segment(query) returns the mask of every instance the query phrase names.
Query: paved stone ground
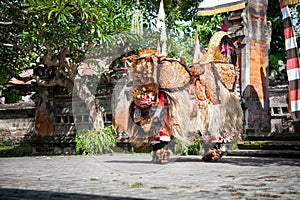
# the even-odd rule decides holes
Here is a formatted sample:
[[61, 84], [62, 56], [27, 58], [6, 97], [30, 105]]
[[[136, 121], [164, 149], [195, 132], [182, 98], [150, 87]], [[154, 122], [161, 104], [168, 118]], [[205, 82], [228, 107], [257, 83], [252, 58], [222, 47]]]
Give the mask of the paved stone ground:
[[31, 157], [13, 158], [0, 158], [0, 199], [56, 199], [60, 200], [71, 199], [249, 199], [300, 199], [300, 159], [282, 158], [250, 157], [225, 156], [218, 163], [208, 163], [200, 162], [201, 157], [193, 156], [173, 156], [169, 164], [163, 165], [150, 163], [150, 154], [115, 154], [114, 155], [86, 156]]

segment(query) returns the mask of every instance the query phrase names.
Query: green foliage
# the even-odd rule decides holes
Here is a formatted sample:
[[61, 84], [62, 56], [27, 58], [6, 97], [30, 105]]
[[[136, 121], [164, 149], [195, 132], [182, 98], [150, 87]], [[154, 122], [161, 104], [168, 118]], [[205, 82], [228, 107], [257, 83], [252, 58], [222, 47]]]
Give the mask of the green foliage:
[[87, 154], [101, 154], [107, 152], [111, 152], [112, 148], [116, 146], [116, 142], [115, 137], [118, 134], [113, 126], [109, 126], [104, 128], [96, 130], [83, 130], [76, 133], [76, 139], [75, 137], [76, 145], [76, 152], [84, 155]]
[[[286, 59], [285, 43], [284, 34], [284, 22], [283, 24], [281, 9], [280, 9], [278, 1], [275, 2], [271, 1], [268, 4], [267, 16], [267, 20], [271, 22], [272, 26], [272, 31], [270, 49], [269, 56], [270, 73], [274, 68], [278, 73], [278, 61], [281, 60], [285, 61]], [[289, 6], [293, 23], [295, 30], [295, 32], [299, 34], [299, 17], [297, 9], [297, 5], [293, 5], [295, 6]]]
[[194, 139], [192, 144], [188, 147], [186, 154], [189, 155], [198, 155], [202, 147], [202, 143], [199, 135], [198, 137], [197, 135], [196, 139]]
[[[164, 0], [164, 8], [166, 16], [166, 21], [167, 29], [179, 30], [183, 30], [186, 34], [190, 32], [190, 26], [186, 25], [185, 23], [181, 23], [181, 22], [185, 22], [192, 21], [196, 17], [197, 9], [198, 2], [193, 0]], [[150, 1], [144, 0], [140, 0], [140, 6], [143, 12], [144, 18], [144, 20], [148, 26], [148, 27], [155, 26], [161, 0], [156, 0]]]
[[285, 59], [285, 57], [286, 53], [280, 53], [276, 54], [270, 54], [269, 57], [269, 64], [270, 68], [269, 72], [270, 74], [272, 70], [276, 70], [279, 74], [280, 73], [279, 68], [278, 61], [280, 60], [284, 61]]
[[14, 89], [12, 90], [4, 90], [2, 95], [5, 97], [5, 103], [14, 103], [18, 102], [21, 98], [20, 95], [20, 91]]
[[[95, 44], [100, 44], [105, 42], [115, 34], [126, 31], [130, 28], [130, 14], [131, 7], [124, 4], [122, 0], [113, 1], [109, 0], [90, 1], [84, 0], [61, 0], [57, 1], [49, 0], [17, 0], [15, 1], [0, 1], [1, 24], [0, 35], [0, 57], [2, 58], [0, 62], [0, 84], [6, 83], [11, 77], [15, 77], [25, 70], [33, 67], [43, 62], [44, 57], [48, 54], [54, 58], [60, 52], [67, 47], [71, 50], [68, 55], [72, 58], [73, 62], [77, 64], [81, 63], [85, 56]], [[65, 69], [61, 69], [61, 71], [70, 71]], [[61, 68], [65, 67], [60, 65]]]
[[199, 155], [200, 152], [202, 148], [202, 142], [200, 136], [196, 136], [196, 137], [188, 147], [184, 145], [177, 139], [175, 139], [175, 143], [174, 152], [177, 153], [182, 153], [187, 156], [188, 155]]
[[23, 35], [28, 41], [29, 37], [33, 37], [37, 40], [48, 43], [54, 48], [58, 48], [64, 44], [68, 44], [73, 51], [82, 50], [85, 45], [89, 45], [92, 43], [101, 43], [112, 34], [118, 33], [128, 29], [129, 20], [127, 6], [122, 5], [122, 1], [111, 1], [107, 0], [95, 1], [78, 0], [70, 1], [66, 0], [56, 1], [48, 0], [44, 1], [34, 0], [28, 0], [25, 4], [26, 12], [33, 17], [29, 20], [34, 28], [31, 29], [27, 32], [23, 33]]
[[32, 151], [31, 147], [29, 146], [5, 146], [1, 145], [0, 148], [0, 157], [16, 157], [29, 156]]
[[270, 48], [269, 55], [269, 59], [270, 73], [273, 69], [274, 70], [278, 71], [278, 60], [285, 60], [286, 51], [285, 53], [284, 30], [282, 16], [278, 1], [275, 3], [269, 3], [268, 7], [267, 16], [267, 20], [269, 20], [272, 24], [272, 31]]
[[[129, 35], [127, 31], [130, 29], [131, 17], [137, 1], [121, 0], [94, 0], [90, 1], [84, 0], [61, 0], [57, 1], [49, 0], [16, 0], [14, 1], [0, 1], [0, 9], [2, 25], [0, 31], [0, 84], [7, 83], [11, 77], [18, 75], [23, 71], [43, 62], [42, 58], [50, 52], [53, 58], [66, 47], [70, 48], [69, 56], [71, 57], [74, 63], [79, 64], [85, 59], [86, 54], [90, 52], [94, 46], [99, 44], [109, 51], [100, 53], [106, 58], [113, 53], [111, 49], [115, 48], [116, 43], [125, 43], [124, 38], [128, 39]], [[175, 32], [170, 34], [184, 33], [186, 38], [182, 41], [176, 41], [170, 45], [168, 40], [168, 56], [178, 58], [178, 52], [183, 52], [186, 63], [191, 63], [193, 52], [193, 39], [196, 29], [199, 34], [199, 40], [201, 45], [207, 46], [211, 37], [216, 30], [216, 25], [220, 26], [224, 17], [228, 17], [231, 13], [223, 13], [213, 16], [197, 16], [197, 11], [198, 1], [190, 0], [164, 0], [164, 7], [166, 15], [166, 21], [167, 29]], [[278, 2], [270, 1], [268, 5], [268, 19], [272, 24], [272, 34], [270, 54], [270, 71], [278, 67], [277, 63], [279, 59], [284, 60], [285, 56], [283, 28], [283, 23]], [[144, 26], [150, 29], [156, 26], [160, 0], [148, 1], [144, 0], [140, 0], [140, 8], [143, 13]], [[98, 89], [105, 93], [111, 89], [109, 79], [104, 79], [102, 84]], [[298, 14], [297, 10], [293, 7], [292, 17]], [[64, 73], [70, 69], [58, 69]], [[127, 53], [124, 47], [128, 44], [123, 44], [121, 48]], [[62, 76], [63, 80], [73, 76]], [[114, 62], [108, 59], [107, 63]], [[111, 73], [107, 76], [112, 76], [115, 74]], [[139, 39], [132, 36], [134, 40]], [[105, 87], [107, 83], [110, 87]], [[111, 69], [115, 67], [111, 65]]]
[[218, 15], [210, 16], [206, 16], [198, 17], [197, 20], [192, 23], [192, 26], [195, 26], [195, 28], [198, 32], [199, 36], [199, 41], [200, 45], [207, 47], [208, 44], [210, 39], [212, 36], [217, 30], [217, 26], [221, 26], [223, 23], [224, 14], [220, 14]]

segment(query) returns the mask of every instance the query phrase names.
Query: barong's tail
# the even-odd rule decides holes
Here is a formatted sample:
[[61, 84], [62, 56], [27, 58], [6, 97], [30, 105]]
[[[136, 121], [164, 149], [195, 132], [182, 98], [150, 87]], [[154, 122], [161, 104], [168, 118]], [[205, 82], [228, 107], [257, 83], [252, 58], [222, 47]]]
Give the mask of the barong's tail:
[[[205, 64], [205, 72], [203, 76], [208, 87], [211, 92], [211, 102], [207, 105], [207, 109], [203, 108], [207, 113], [200, 113], [206, 115], [206, 124], [201, 125], [207, 129], [200, 130], [203, 136], [203, 140], [208, 143], [215, 142], [222, 142], [228, 140], [234, 140], [238, 138], [238, 135], [242, 133], [243, 129], [243, 113], [239, 99], [234, 87], [233, 86], [233, 91], [229, 91], [219, 74], [217, 69], [213, 63], [211, 63], [211, 66]], [[214, 80], [210, 78], [214, 76]]]
[[233, 140], [238, 138], [239, 134], [242, 133], [243, 127], [243, 113], [238, 96], [233, 92], [229, 92], [220, 80], [217, 80], [218, 92], [220, 103], [215, 105], [211, 103], [199, 107], [195, 116], [191, 116], [194, 110], [195, 99], [185, 90], [169, 93], [167, 93], [169, 98], [171, 115], [170, 119], [171, 127], [171, 134], [185, 144], [189, 145], [194, 137], [200, 132], [203, 136], [204, 142], [210, 143], [217, 140], [220, 142], [225, 138], [224, 131], [226, 131], [226, 136]]

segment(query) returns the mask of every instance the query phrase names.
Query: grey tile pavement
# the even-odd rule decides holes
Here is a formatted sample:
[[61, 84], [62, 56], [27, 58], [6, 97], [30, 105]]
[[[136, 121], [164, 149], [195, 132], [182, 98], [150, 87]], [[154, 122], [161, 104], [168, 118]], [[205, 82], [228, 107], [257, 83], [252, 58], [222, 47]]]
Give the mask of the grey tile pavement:
[[165, 165], [150, 163], [150, 154], [115, 154], [111, 155], [87, 156], [24, 157], [20, 158], [0, 158], [0, 199], [120, 199], [248, 199], [300, 199], [300, 159], [285, 158], [249, 157], [226, 156], [216, 163], [210, 163], [200, 162], [200, 156], [173, 156], [171, 162]]

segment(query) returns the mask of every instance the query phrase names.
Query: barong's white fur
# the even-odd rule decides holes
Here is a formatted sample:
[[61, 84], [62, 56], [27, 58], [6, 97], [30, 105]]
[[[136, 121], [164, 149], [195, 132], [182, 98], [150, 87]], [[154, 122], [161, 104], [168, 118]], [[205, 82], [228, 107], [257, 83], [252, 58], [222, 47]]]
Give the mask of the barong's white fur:
[[[195, 117], [191, 115], [194, 111], [194, 106], [197, 102], [197, 98], [189, 93], [187, 89], [178, 90], [173, 92], [166, 92], [169, 103], [168, 109], [169, 109], [168, 113], [170, 114], [171, 135], [180, 140], [184, 144], [189, 145], [190, 143], [197, 133], [201, 133], [207, 142], [221, 138], [223, 138], [222, 131], [226, 131], [233, 139], [238, 137], [238, 135], [242, 132], [243, 120], [243, 112], [237, 94], [234, 92], [229, 92], [228, 90], [220, 80], [217, 80], [218, 95], [220, 103], [215, 105], [209, 102], [197, 108]], [[132, 143], [137, 146], [148, 145], [148, 139], [158, 133], [160, 127], [165, 126], [165, 121], [161, 119], [159, 123], [154, 125], [152, 121], [149, 126], [150, 131], [146, 131], [138, 125], [133, 122], [129, 115], [129, 111], [122, 114], [122, 112], [116, 111], [116, 115], [120, 114], [127, 118], [125, 121], [127, 129], [126, 131], [130, 138]], [[126, 102], [125, 105], [130, 105], [131, 102]]]

